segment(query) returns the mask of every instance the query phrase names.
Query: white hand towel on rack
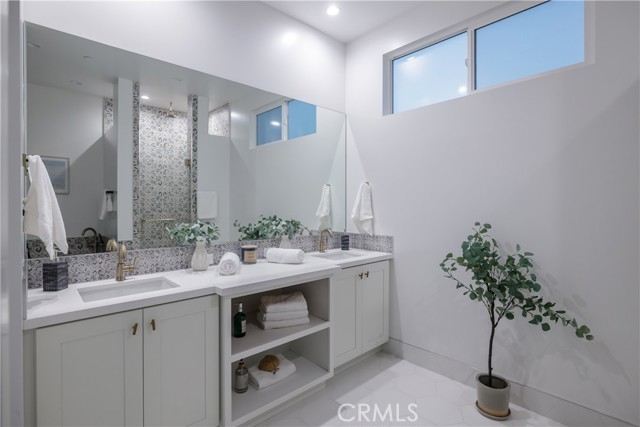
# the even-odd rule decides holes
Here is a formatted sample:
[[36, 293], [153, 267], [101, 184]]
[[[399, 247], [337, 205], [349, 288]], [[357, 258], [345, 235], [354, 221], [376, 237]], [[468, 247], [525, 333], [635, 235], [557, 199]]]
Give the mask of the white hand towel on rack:
[[23, 232], [39, 237], [44, 243], [51, 260], [56, 256], [54, 248], [54, 243], [62, 253], [68, 253], [68, 246], [64, 224], [55, 193], [45, 166], [39, 155], [27, 156], [29, 177], [31, 184], [25, 201], [24, 208]]
[[371, 188], [368, 182], [362, 182], [357, 193], [351, 215], [351, 217], [355, 225], [359, 232], [364, 234], [373, 235], [373, 216], [372, 201]]
[[321, 199], [316, 213], [316, 217], [320, 220], [319, 230], [327, 229], [331, 229], [331, 188], [329, 184], [324, 185], [322, 190]]

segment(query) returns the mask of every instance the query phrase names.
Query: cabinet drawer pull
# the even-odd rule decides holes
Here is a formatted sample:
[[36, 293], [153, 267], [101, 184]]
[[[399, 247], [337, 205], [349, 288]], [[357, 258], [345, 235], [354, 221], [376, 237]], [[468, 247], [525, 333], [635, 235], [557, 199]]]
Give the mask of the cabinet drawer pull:
[[359, 273], [361, 274], [358, 274], [359, 277], [362, 281], [364, 274], [364, 273]]
[[138, 323], [136, 322], [132, 327], [132, 335], [134, 335], [135, 336], [137, 332], [138, 327]]
[[155, 319], [152, 319], [151, 322], [151, 326], [153, 331], [157, 330], [156, 329], [156, 323]]
[[365, 277], [368, 278], [369, 276], [369, 272], [368, 270], [365, 274]]

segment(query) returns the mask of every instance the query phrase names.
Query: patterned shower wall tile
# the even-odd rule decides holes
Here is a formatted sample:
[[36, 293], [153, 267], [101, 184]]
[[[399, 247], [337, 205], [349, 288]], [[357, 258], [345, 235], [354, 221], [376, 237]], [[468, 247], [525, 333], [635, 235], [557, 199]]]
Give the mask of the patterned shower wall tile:
[[139, 232], [141, 226], [140, 219], [140, 101], [139, 97], [140, 93], [139, 82], [135, 82], [133, 88], [133, 140], [132, 177], [132, 193], [133, 199], [132, 203], [133, 211], [133, 232], [131, 248], [138, 248], [140, 239]]
[[208, 133], [212, 135], [227, 137], [231, 136], [230, 135], [230, 111], [229, 106], [230, 105], [226, 104], [209, 112], [208, 129]]
[[[128, 250], [127, 262], [136, 257], [137, 270], [129, 275], [146, 274], [190, 268], [191, 259], [195, 246], [159, 247], [148, 249]], [[69, 283], [76, 283], [115, 278], [115, 271], [118, 258], [115, 252], [95, 254], [67, 256], [61, 258], [69, 263]], [[213, 263], [217, 264], [225, 252], [233, 252], [241, 256], [241, 245], [252, 244], [258, 246], [258, 258], [265, 258], [265, 249], [280, 246], [280, 239], [254, 241], [213, 242], [207, 250], [208, 254], [213, 254]], [[372, 250], [386, 252], [393, 252], [393, 236], [366, 236], [354, 233], [347, 233], [350, 237], [350, 246], [357, 249]], [[42, 263], [49, 260], [46, 258], [26, 260], [28, 281], [28, 288], [42, 288]], [[319, 237], [317, 231], [313, 231], [311, 236], [294, 236], [291, 240], [292, 247], [308, 252], [314, 252], [318, 250]], [[345, 233], [334, 233], [334, 238], [328, 239], [328, 249], [340, 248], [340, 236]], [[127, 242], [127, 247], [131, 247], [131, 242]]]
[[197, 217], [197, 188], [198, 166], [198, 95], [190, 95], [188, 99], [189, 109], [187, 117], [189, 128], [190, 143], [191, 149], [190, 157], [191, 161], [190, 176], [190, 193], [191, 197], [190, 202], [190, 218], [195, 221]]
[[113, 127], [114, 119], [114, 108], [113, 99], [103, 98], [103, 134], [105, 134]]

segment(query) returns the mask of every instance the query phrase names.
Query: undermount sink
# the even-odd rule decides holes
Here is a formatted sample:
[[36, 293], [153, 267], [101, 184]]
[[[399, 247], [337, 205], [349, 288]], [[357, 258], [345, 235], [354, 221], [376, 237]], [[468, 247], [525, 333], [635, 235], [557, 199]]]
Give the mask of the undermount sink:
[[311, 254], [312, 256], [325, 259], [336, 260], [342, 260], [354, 258], [362, 256], [362, 254], [345, 251], [336, 251], [338, 252], [333, 252], [317, 253]]
[[120, 282], [92, 287], [78, 289], [78, 292], [84, 302], [89, 302], [137, 294], [174, 288], [180, 286], [164, 277], [158, 277], [156, 278], [127, 280]]

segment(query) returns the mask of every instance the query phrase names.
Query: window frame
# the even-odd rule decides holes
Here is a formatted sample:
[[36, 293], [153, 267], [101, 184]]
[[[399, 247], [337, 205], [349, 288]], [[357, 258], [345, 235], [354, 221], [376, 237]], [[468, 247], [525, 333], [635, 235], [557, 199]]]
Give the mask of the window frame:
[[[271, 102], [253, 110], [251, 116], [251, 124], [250, 147], [251, 149], [269, 146], [305, 137], [311, 134], [301, 136], [289, 139], [288, 135], [289, 121], [289, 102], [297, 100], [297, 101], [304, 102], [293, 98], [284, 97], [272, 102]], [[258, 115], [276, 108], [281, 107], [282, 116], [281, 119], [281, 139], [258, 145], [257, 134], [257, 119]], [[316, 108], [316, 126], [317, 126], [317, 105], [313, 104]], [[317, 134], [317, 127], [316, 130], [313, 134]]]
[[466, 32], [468, 45], [468, 56], [466, 60], [467, 72], [467, 91], [466, 95], [415, 108], [422, 108], [457, 99], [510, 85], [591, 64], [595, 63], [594, 6], [595, 1], [583, 0], [584, 4], [584, 61], [579, 63], [557, 68], [543, 72], [497, 84], [486, 88], [476, 89], [475, 35], [477, 30], [552, 0], [535, 0], [533, 1], [525, 1], [509, 2], [490, 9], [478, 15], [438, 31], [432, 34], [400, 47], [383, 55], [383, 108], [382, 115], [389, 115], [398, 114], [393, 111], [393, 61]]

